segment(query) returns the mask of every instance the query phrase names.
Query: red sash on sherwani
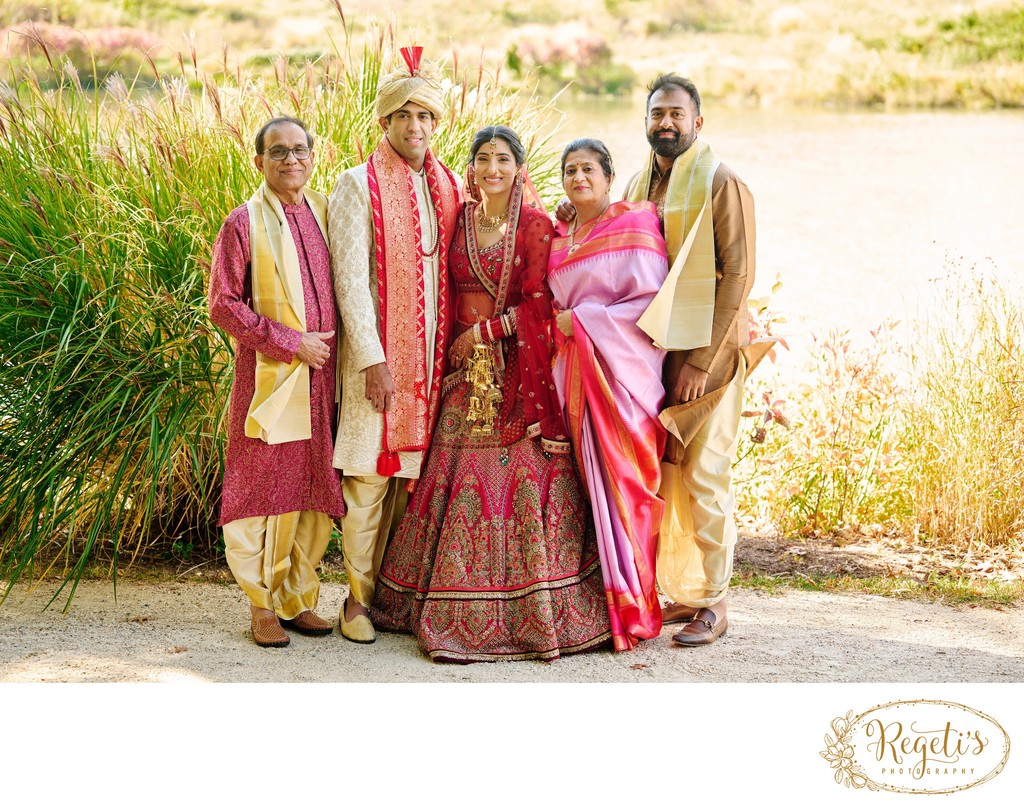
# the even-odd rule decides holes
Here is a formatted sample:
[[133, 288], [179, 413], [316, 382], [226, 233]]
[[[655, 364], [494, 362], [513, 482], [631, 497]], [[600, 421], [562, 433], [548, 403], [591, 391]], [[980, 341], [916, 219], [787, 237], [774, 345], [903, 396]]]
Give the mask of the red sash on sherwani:
[[421, 229], [411, 170], [385, 137], [367, 161], [367, 173], [372, 209], [378, 283], [380, 335], [387, 363], [395, 384], [391, 410], [384, 413], [383, 447], [377, 463], [377, 474], [392, 476], [400, 470], [399, 451], [419, 451], [427, 448], [438, 408], [450, 322], [447, 277], [448, 249], [458, 210], [458, 188], [454, 175], [428, 151], [424, 163], [430, 195], [437, 214], [439, 272], [437, 309], [438, 323], [432, 358], [433, 372], [428, 390], [426, 368], [424, 277]]

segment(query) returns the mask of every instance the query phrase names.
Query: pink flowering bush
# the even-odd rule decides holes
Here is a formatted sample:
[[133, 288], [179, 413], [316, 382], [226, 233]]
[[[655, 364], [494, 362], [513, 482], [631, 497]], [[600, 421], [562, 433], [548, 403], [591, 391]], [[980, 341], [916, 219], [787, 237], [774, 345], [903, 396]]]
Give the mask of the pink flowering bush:
[[604, 37], [593, 33], [580, 25], [571, 24], [561, 26], [554, 30], [537, 28], [524, 28], [507, 49], [507, 62], [514, 75], [522, 77], [534, 72], [543, 82], [561, 85], [571, 82], [584, 93], [625, 93], [632, 88], [635, 77], [630, 67], [615, 63], [612, 49]]
[[108, 27], [91, 30], [80, 30], [64, 25], [41, 22], [28, 22], [0, 30], [0, 55], [6, 61], [16, 60], [20, 64], [28, 63], [41, 72], [47, 67], [59, 74], [67, 76], [69, 65], [84, 86], [99, 86], [115, 72], [133, 79], [141, 75], [150, 80], [155, 79], [155, 71], [152, 66], [154, 56], [162, 46], [160, 38], [142, 29], [126, 27]]

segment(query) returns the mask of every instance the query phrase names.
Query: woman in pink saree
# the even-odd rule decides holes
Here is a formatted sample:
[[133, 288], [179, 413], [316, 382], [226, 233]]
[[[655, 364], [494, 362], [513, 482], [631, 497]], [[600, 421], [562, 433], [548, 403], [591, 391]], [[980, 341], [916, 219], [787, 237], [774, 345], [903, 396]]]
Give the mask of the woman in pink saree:
[[585, 139], [571, 142], [562, 155], [563, 188], [578, 212], [573, 222], [560, 224], [550, 253], [548, 280], [558, 314], [559, 348], [552, 376], [565, 412], [577, 460], [592, 506], [614, 646], [617, 651], [633, 648], [638, 640], [658, 636], [663, 623], [656, 588], [655, 559], [664, 503], [657, 495], [666, 433], [657, 418], [663, 401], [662, 368], [664, 353], [635, 325], [668, 274], [666, 250], [653, 203], [610, 203], [609, 189], [614, 175], [609, 152], [600, 141]]

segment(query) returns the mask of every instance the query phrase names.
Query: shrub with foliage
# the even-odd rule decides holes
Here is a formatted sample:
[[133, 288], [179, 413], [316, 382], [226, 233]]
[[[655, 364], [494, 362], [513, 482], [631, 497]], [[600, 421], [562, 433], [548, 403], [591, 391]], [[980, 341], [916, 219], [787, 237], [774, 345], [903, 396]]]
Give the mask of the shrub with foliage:
[[995, 61], [1010, 63], [1024, 61], [1024, 6], [1016, 6], [1011, 8], [985, 11], [970, 10], [956, 18], [937, 21], [933, 30], [921, 37], [906, 36], [900, 40], [900, 50], [933, 55], [946, 53], [951, 55], [957, 64], [972, 64], [980, 62]]
[[629, 66], [615, 62], [612, 48], [604, 37], [590, 32], [585, 27], [575, 24], [566, 24], [551, 30], [527, 27], [521, 30], [516, 39], [509, 47], [506, 56], [507, 64], [514, 75], [521, 78], [533, 72], [547, 87], [560, 86], [570, 82], [574, 87], [586, 94], [623, 94], [632, 91], [636, 76]]
[[958, 549], [1024, 545], [1024, 320], [1016, 300], [993, 276], [972, 270], [954, 273], [937, 287], [935, 311], [943, 315], [916, 323], [909, 349], [895, 342], [892, 323], [871, 331], [871, 343], [855, 348], [847, 332], [835, 332], [812, 342], [810, 377], [783, 381], [759, 368], [749, 385], [745, 415], [755, 420], [752, 428], [742, 434], [737, 472], [741, 514], [786, 533], [814, 537], [854, 526], [872, 525], [895, 534]]

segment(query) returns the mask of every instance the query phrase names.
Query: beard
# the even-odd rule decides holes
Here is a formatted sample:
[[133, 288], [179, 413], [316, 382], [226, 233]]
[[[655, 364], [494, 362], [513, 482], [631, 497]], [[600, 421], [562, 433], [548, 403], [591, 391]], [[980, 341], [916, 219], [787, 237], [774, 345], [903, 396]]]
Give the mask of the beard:
[[674, 158], [685, 152], [695, 141], [697, 135], [695, 126], [687, 133], [680, 133], [672, 131], [673, 138], [658, 137], [661, 135], [666, 134], [668, 130], [655, 131], [648, 134], [648, 141], [657, 156], [668, 158]]

